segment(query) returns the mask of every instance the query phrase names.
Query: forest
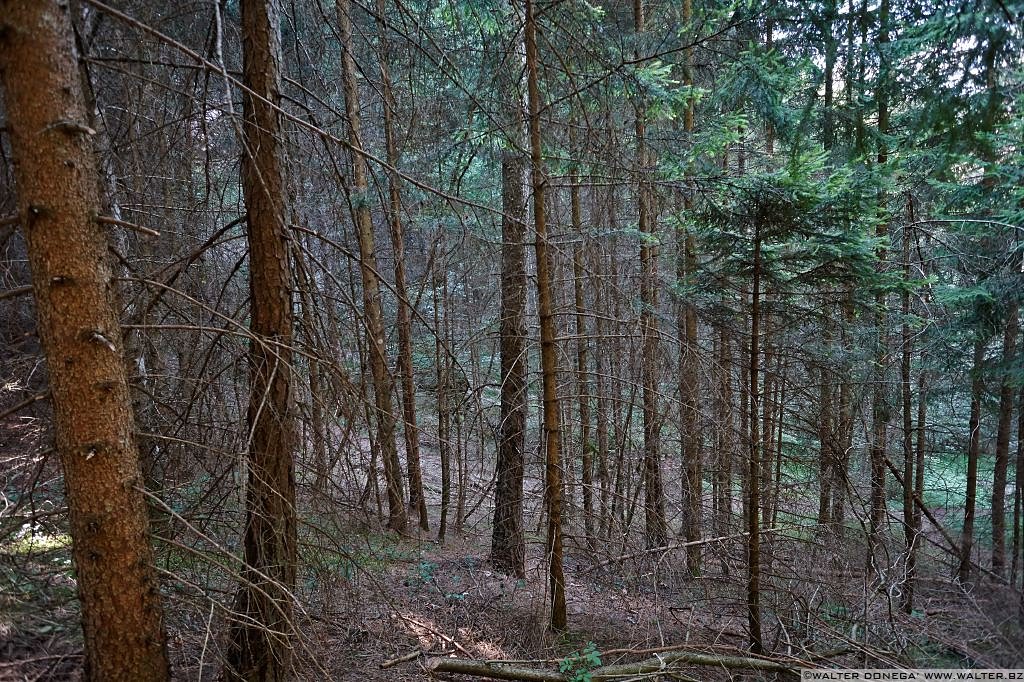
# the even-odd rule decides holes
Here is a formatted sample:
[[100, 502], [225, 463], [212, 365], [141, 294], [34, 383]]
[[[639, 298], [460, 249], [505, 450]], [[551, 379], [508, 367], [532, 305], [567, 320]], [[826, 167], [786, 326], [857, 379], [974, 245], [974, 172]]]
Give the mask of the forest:
[[1024, 669], [1024, 344], [1018, 337], [1024, 286], [1024, 0], [5, 0], [0, 6], [0, 680], [542, 680], [796, 680], [805, 669]]

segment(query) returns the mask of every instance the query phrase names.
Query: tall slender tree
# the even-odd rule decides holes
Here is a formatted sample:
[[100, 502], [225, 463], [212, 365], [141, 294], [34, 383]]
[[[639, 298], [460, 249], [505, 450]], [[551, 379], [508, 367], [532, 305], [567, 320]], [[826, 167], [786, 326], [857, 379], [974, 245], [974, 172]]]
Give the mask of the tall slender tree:
[[379, 42], [379, 61], [386, 154], [388, 166], [388, 208], [387, 215], [394, 259], [395, 291], [397, 298], [397, 326], [399, 346], [397, 369], [401, 382], [403, 426], [409, 486], [409, 506], [417, 512], [420, 529], [429, 530], [428, 514], [423, 490], [415, 395], [412, 343], [412, 310], [406, 279], [405, 239], [402, 218], [402, 183], [398, 169], [399, 152], [395, 129], [395, 99], [390, 71], [390, 41], [385, 19], [386, 7], [384, 0], [376, 0], [375, 8]]
[[[696, 306], [687, 299], [679, 303], [677, 329], [681, 344], [679, 359], [680, 423], [682, 446], [682, 498], [684, 535], [688, 544], [687, 551], [688, 570], [696, 576], [701, 571], [701, 547], [702, 485], [701, 435], [698, 420], [699, 413], [698, 340]], [[695, 238], [691, 231], [681, 225], [677, 229], [677, 275], [681, 282], [691, 285], [696, 282]], [[684, 134], [692, 141], [694, 133], [694, 100], [692, 96], [687, 99], [684, 117]], [[684, 84], [692, 89], [694, 85], [694, 67], [692, 46], [684, 51]], [[692, 0], [683, 0], [683, 19], [688, 35], [692, 34]], [[688, 189], [683, 199], [683, 210], [688, 215], [693, 209], [692, 192]]]
[[[885, 481], [888, 423], [890, 416], [887, 368], [889, 360], [888, 325], [886, 310], [887, 301], [884, 289], [879, 288], [875, 297], [875, 355], [872, 398], [872, 429], [870, 449], [870, 502], [868, 546], [868, 569], [874, 570], [875, 553], [881, 542], [881, 536], [886, 517], [885, 498]], [[889, 58], [887, 53], [889, 40], [889, 0], [882, 0], [879, 10], [879, 43], [880, 65], [876, 95], [878, 111], [878, 129], [879, 135], [877, 159], [880, 172], [884, 172], [888, 161], [888, 143], [884, 137], [888, 134], [889, 118]], [[877, 238], [883, 245], [888, 235], [888, 218], [884, 214], [885, 192], [879, 189]], [[886, 252], [884, 246], [878, 249], [879, 271], [884, 270]], [[865, 35], [867, 18], [865, 9], [863, 18]]]
[[960, 540], [960, 554], [956, 577], [962, 583], [966, 583], [970, 578], [972, 566], [971, 556], [974, 543], [974, 529], [976, 513], [977, 481], [981, 436], [981, 416], [984, 387], [984, 378], [982, 374], [987, 344], [985, 331], [977, 330], [975, 334], [971, 370], [971, 393], [970, 416], [968, 429], [969, 439], [967, 454], [966, 485], [963, 525]]
[[[659, 547], [667, 542], [667, 527], [660, 452], [660, 423], [658, 399], [658, 328], [656, 315], [657, 297], [657, 258], [654, 235], [655, 231], [652, 207], [653, 191], [648, 177], [652, 160], [646, 141], [646, 104], [642, 96], [635, 106], [638, 226], [641, 235], [640, 256], [640, 282], [641, 380], [643, 388], [644, 474], [646, 539], [649, 547]], [[642, 37], [645, 30], [645, 16], [643, 0], [633, 0], [634, 33]], [[640, 56], [638, 52], [633, 56], [639, 60]]]
[[1006, 561], [1005, 551], [1006, 537], [1006, 527], [1005, 493], [1009, 460], [1009, 449], [1013, 415], [1013, 398], [1014, 388], [1009, 370], [1016, 357], [1018, 322], [1017, 302], [1011, 302], [1007, 307], [1003, 341], [1003, 365], [1005, 373], [1001, 382], [991, 504], [991, 518], [993, 539], [992, 566], [993, 571], [1000, 574], [1004, 573]]
[[246, 0], [242, 3], [243, 77], [247, 88], [243, 94], [243, 107], [241, 183], [247, 212], [251, 302], [250, 391], [247, 419], [250, 446], [247, 461], [246, 508], [242, 579], [235, 608], [240, 617], [232, 624], [225, 673], [230, 680], [282, 680], [290, 675], [292, 618], [297, 565], [297, 525], [294, 471], [295, 419], [291, 377], [293, 328], [292, 283], [279, 109], [281, 69], [280, 19], [278, 0]]
[[562, 487], [560, 469], [560, 428], [557, 389], [557, 352], [552, 301], [552, 279], [546, 222], [545, 183], [541, 137], [541, 105], [536, 13], [532, 0], [525, 0], [525, 34], [531, 162], [531, 183], [533, 194], [538, 311], [540, 319], [543, 414], [543, 441], [545, 454], [545, 496], [548, 519], [546, 549], [549, 566], [549, 581], [551, 612], [551, 628], [562, 631], [567, 625], [563, 563], [562, 512]]
[[360, 268], [363, 290], [363, 303], [369, 361], [373, 383], [374, 415], [377, 433], [377, 446], [381, 451], [388, 503], [388, 528], [400, 532], [406, 531], [407, 518], [395, 430], [396, 420], [393, 409], [393, 380], [388, 366], [379, 272], [377, 265], [374, 230], [370, 211], [368, 174], [362, 139], [360, 103], [352, 30], [352, 5], [350, 0], [338, 0], [337, 7], [342, 56], [342, 73], [345, 107], [348, 123], [348, 140], [352, 155], [352, 191], [350, 197], [360, 255]]

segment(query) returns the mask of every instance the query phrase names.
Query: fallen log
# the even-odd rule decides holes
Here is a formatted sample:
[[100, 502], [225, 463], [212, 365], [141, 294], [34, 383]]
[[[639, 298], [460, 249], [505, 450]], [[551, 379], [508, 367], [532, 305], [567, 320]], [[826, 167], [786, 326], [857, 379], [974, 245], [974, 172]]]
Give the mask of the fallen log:
[[522, 680], [526, 682], [567, 682], [568, 678], [559, 672], [517, 667], [513, 665], [507, 665], [497, 661], [486, 661], [470, 659], [448, 658], [430, 658], [425, 664], [425, 668], [429, 674], [434, 675], [440, 673], [462, 674], [501, 680]]
[[[675, 665], [691, 665], [797, 674], [797, 669], [793, 664], [769, 659], [690, 652], [671, 652], [635, 662], [604, 666], [589, 671], [592, 682], [611, 682], [616, 679], [664, 671]], [[527, 682], [567, 682], [570, 678], [562, 673], [547, 670], [519, 667], [513, 664], [496, 661], [450, 658], [431, 658], [425, 664], [426, 669], [431, 675], [441, 673], [462, 674], [501, 680], [521, 680]]]
[[616, 678], [654, 672], [664, 669], [672, 665], [681, 664], [724, 668], [729, 669], [744, 669], [771, 672], [783, 672], [798, 673], [798, 669], [791, 664], [768, 659], [692, 652], [674, 652], [657, 655], [639, 662], [605, 666], [594, 670], [591, 674], [594, 681], [603, 680], [611, 680]]

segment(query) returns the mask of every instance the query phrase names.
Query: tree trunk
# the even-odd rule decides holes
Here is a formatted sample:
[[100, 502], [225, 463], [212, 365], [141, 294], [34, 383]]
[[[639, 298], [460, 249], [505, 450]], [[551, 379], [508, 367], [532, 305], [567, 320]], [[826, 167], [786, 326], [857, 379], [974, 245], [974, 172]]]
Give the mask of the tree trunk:
[[[697, 323], [696, 308], [688, 299], [680, 302], [676, 329], [680, 339], [679, 382], [681, 418], [682, 464], [683, 475], [681, 483], [684, 534], [687, 542], [687, 559], [688, 569], [693, 576], [701, 572], [701, 546], [697, 541], [701, 538], [702, 486], [701, 436], [698, 421], [698, 401], [699, 397]], [[681, 284], [694, 285], [697, 281], [694, 235], [682, 227], [678, 227], [677, 235], [677, 276]], [[687, 102], [684, 118], [684, 133], [691, 139], [694, 131], [694, 103], [691, 97]], [[684, 82], [687, 87], [693, 87], [693, 63], [692, 48], [687, 47], [684, 57]], [[690, 29], [692, 17], [692, 0], [683, 0], [683, 20], [686, 30]], [[688, 214], [693, 210], [692, 196], [688, 193], [683, 198], [683, 211]]]
[[[444, 255], [435, 262], [435, 270], [432, 274], [433, 293], [433, 318], [435, 341], [436, 397], [438, 426], [437, 434], [441, 474], [441, 496], [437, 539], [443, 544], [447, 531], [451, 492], [451, 433], [449, 398], [451, 394], [448, 384], [451, 376], [451, 367], [444, 347], [447, 336], [447, 259]], [[444, 254], [443, 231], [438, 238], [438, 251]]]
[[613, 382], [609, 369], [607, 358], [610, 346], [606, 334], [605, 284], [603, 280], [602, 256], [595, 248], [592, 258], [594, 277], [597, 283], [595, 287], [595, 308], [597, 315], [595, 321], [597, 350], [595, 354], [596, 422], [597, 452], [598, 458], [597, 465], [600, 490], [598, 538], [606, 538], [610, 527], [609, 508], [610, 483], [609, 474], [609, 421], [613, 414], [617, 414], [617, 409], [609, 406], [608, 386]]
[[[913, 497], [914, 465], [914, 449], [913, 438], [911, 373], [912, 367], [912, 346], [913, 342], [909, 323], [910, 305], [909, 281], [910, 277], [910, 241], [908, 228], [904, 227], [902, 238], [903, 275], [905, 287], [901, 295], [901, 387], [903, 466], [903, 515], [907, 568], [907, 574], [901, 599], [901, 605], [905, 613], [912, 613], [913, 607], [915, 570], [916, 564], [915, 550], [916, 534], [914, 526], [914, 516], [915, 510]], [[908, 223], [913, 223], [913, 203], [908, 202]]]
[[[1015, 585], [1021, 554], [1022, 516], [1024, 504], [1024, 387], [1019, 392], [1017, 412], [1018, 416], [1017, 447], [1016, 458], [1014, 496], [1013, 540], [1012, 549], [1012, 565], [1010, 579], [1011, 586]], [[1024, 597], [1022, 597], [1021, 606], [1021, 618], [1024, 623]]]
[[[918, 378], [918, 405], [916, 430], [914, 495], [917, 500], [923, 500], [925, 479], [926, 431], [927, 407], [927, 375], [923, 369]], [[908, 562], [908, 580], [913, 581], [916, 575], [917, 553], [920, 543], [923, 521], [921, 508], [915, 504], [912, 520], [914, 540]]]
[[782, 362], [780, 378], [777, 384], [777, 398], [776, 402], [777, 412], [776, 420], [774, 456], [775, 462], [774, 476], [771, 488], [772, 492], [772, 498], [770, 506], [770, 512], [764, 528], [771, 528], [776, 527], [779, 502], [781, 491], [782, 473], [784, 425], [786, 393], [786, 378], [788, 367], [788, 362]]
[[[645, 105], [641, 102], [635, 106], [635, 128], [637, 144], [638, 181], [638, 227], [641, 234], [640, 261], [641, 271], [640, 294], [641, 302], [640, 323], [642, 338], [641, 369], [643, 390], [645, 526], [648, 547], [663, 546], [667, 540], [667, 527], [659, 448], [660, 424], [658, 413], [658, 332], [655, 311], [657, 304], [657, 256], [652, 244], [654, 229], [651, 213], [651, 189], [646, 178], [651, 162], [645, 140]], [[643, 0], [633, 0], [634, 32], [639, 36], [644, 32], [644, 15]]]
[[[885, 292], [879, 290], [875, 298], [876, 347], [873, 378], [872, 413], [872, 432], [870, 448], [871, 488], [870, 519], [867, 557], [869, 570], [874, 571], [875, 553], [881, 543], [886, 519], [885, 482], [885, 462], [887, 455], [887, 429], [890, 412], [887, 392], [888, 336]], [[880, 167], [884, 167], [887, 162], [888, 152], [884, 137], [888, 131], [888, 110], [887, 57], [889, 0], [882, 0], [879, 12], [879, 48], [881, 63], [877, 93], [879, 143], [877, 159]], [[881, 214], [875, 236], [883, 241], [888, 235], [888, 221]], [[878, 271], [883, 272], [886, 252], [881, 246], [878, 250]], [[880, 214], [884, 211], [885, 199], [884, 192], [879, 191], [878, 210]]]
[[526, 235], [526, 198], [524, 193], [525, 165], [523, 157], [517, 152], [509, 150], [502, 155], [502, 265], [500, 339], [501, 395], [495, 502], [491, 558], [496, 569], [521, 578], [525, 577], [525, 545], [523, 525], [523, 450], [527, 414], [526, 377], [527, 371], [525, 317], [526, 272], [523, 242]]
[[837, 444], [835, 467], [833, 474], [832, 487], [833, 502], [830, 517], [837, 537], [843, 537], [845, 530], [845, 504], [848, 487], [848, 473], [854, 423], [854, 412], [852, 378], [852, 364], [848, 359], [853, 351], [851, 328], [854, 322], [854, 312], [853, 295], [852, 291], [845, 294], [840, 305], [843, 322], [841, 337], [843, 349], [843, 370], [839, 388], [838, 410], [839, 422], [836, 436]]
[[1017, 304], [1013, 303], [1008, 307], [1003, 342], [1003, 364], [1006, 369], [1001, 384], [993, 485], [991, 500], [991, 517], [993, 540], [992, 567], [994, 573], [1003, 575], [1006, 561], [1005, 552], [1005, 492], [1009, 459], [1009, 447], [1013, 415], [1013, 386], [1009, 374], [1009, 366], [1015, 361], [1018, 320]]
[[748, 420], [750, 432], [749, 445], [747, 524], [748, 537], [747, 542], [748, 578], [747, 591], [748, 625], [752, 653], [759, 654], [764, 652], [761, 628], [760, 591], [760, 458], [762, 447], [759, 431], [758, 409], [760, 400], [759, 387], [759, 373], [761, 306], [761, 254], [760, 225], [755, 225], [753, 239], [754, 256], [752, 281], [750, 354], [749, 369], [749, 413]]
[[[323, 408], [323, 396], [321, 388], [321, 362], [319, 358], [311, 356], [308, 360], [308, 387], [310, 398], [310, 429], [312, 433], [314, 481], [314, 490], [321, 496], [326, 496], [331, 475], [331, 469], [327, 452], [327, 436]], [[315, 309], [313, 301], [318, 295], [308, 274], [301, 247], [294, 253], [301, 308], [301, 323], [309, 348], [324, 348], [315, 342], [316, 326], [313, 313]]]
[[549, 565], [551, 616], [551, 627], [556, 630], [565, 630], [567, 623], [562, 556], [560, 449], [560, 430], [557, 391], [557, 356], [551, 288], [551, 266], [548, 252], [545, 205], [545, 186], [540, 127], [541, 123], [536, 22], [532, 0], [524, 0], [526, 17], [525, 32], [529, 111], [529, 125], [531, 157], [531, 181], [534, 197], [535, 249], [537, 273], [537, 293], [540, 324], [543, 397], [543, 436], [546, 458], [545, 495], [548, 511], [548, 527], [546, 549]]
[[717, 401], [717, 435], [716, 442], [717, 458], [715, 507], [714, 512], [716, 534], [726, 535], [730, 530], [733, 501], [732, 494], [732, 485], [733, 475], [732, 466], [734, 442], [733, 437], [734, 420], [733, 414], [732, 364], [731, 344], [727, 328], [724, 323], [719, 330], [718, 348], [719, 382]]
[[293, 325], [289, 244], [279, 115], [275, 108], [279, 99], [281, 52], [279, 28], [279, 8], [275, 0], [252, 0], [242, 3], [243, 75], [248, 88], [266, 98], [267, 102], [243, 92], [244, 120], [243, 128], [242, 187], [247, 211], [250, 270], [251, 329], [250, 365], [251, 379], [248, 424], [250, 432], [244, 549], [245, 564], [236, 609], [242, 616], [233, 624], [225, 671], [228, 679], [255, 680], [283, 680], [290, 674], [292, 617], [297, 557], [297, 526], [293, 451], [295, 446], [294, 408], [291, 381]]
[[[819, 506], [817, 522], [823, 526], [829, 526], [832, 501], [832, 483], [835, 460], [833, 441], [832, 397], [831, 374], [824, 364], [819, 371], [820, 390], [819, 395], [818, 433], [819, 441]], [[830, 342], [828, 321], [826, 320], [823, 336], [826, 349]]]
[[392, 405], [393, 382], [388, 366], [379, 277], [375, 252], [374, 235], [368, 192], [367, 165], [362, 153], [359, 94], [353, 50], [351, 0], [338, 0], [337, 7], [342, 54], [342, 71], [345, 105], [348, 121], [349, 143], [352, 149], [352, 192], [350, 198], [359, 246], [365, 323], [369, 358], [373, 382], [377, 444], [380, 449], [384, 472], [388, 504], [388, 528], [400, 532], [405, 532], [407, 521], [400, 464], [395, 439], [395, 418]]
[[971, 568], [971, 553], [973, 546], [973, 535], [977, 489], [977, 476], [980, 447], [980, 421], [984, 384], [982, 373], [986, 344], [986, 340], [979, 331], [974, 344], [972, 367], [971, 411], [969, 425], [969, 443], [967, 457], [966, 486], [966, 496], [964, 508], [964, 519], [960, 542], [960, 559], [957, 574], [958, 580], [963, 584], [969, 580]]
[[67, 4], [42, 0], [0, 1], [0, 66], [20, 216], [32, 274], [39, 336], [47, 359], [56, 448], [63, 470], [84, 636], [86, 680], [167, 680], [170, 674], [160, 599], [134, 431], [134, 418], [126, 375], [113, 272], [107, 257], [107, 235], [95, 219], [101, 207], [99, 174], [94, 154]]
[[385, 18], [386, 12], [384, 0], [376, 0], [377, 25], [380, 44], [380, 65], [384, 118], [384, 127], [389, 185], [389, 202], [388, 217], [392, 247], [394, 256], [395, 290], [397, 298], [397, 320], [399, 349], [398, 372], [401, 381], [404, 430], [409, 487], [409, 506], [417, 512], [421, 530], [429, 530], [428, 514], [423, 491], [418, 429], [416, 415], [414, 373], [412, 358], [412, 307], [408, 297], [405, 268], [405, 249], [402, 220], [401, 181], [398, 171], [399, 155], [394, 129], [394, 114], [395, 102], [389, 70], [390, 54]]
[[580, 441], [582, 465], [582, 487], [584, 526], [587, 544], [592, 550], [596, 545], [596, 539], [594, 534], [592, 489], [593, 485], [593, 455], [595, 449], [591, 441], [590, 406], [590, 393], [588, 373], [588, 356], [587, 349], [589, 341], [586, 323], [587, 308], [584, 297], [584, 274], [583, 270], [584, 250], [584, 239], [579, 184], [577, 174], [572, 170], [570, 183], [572, 224], [579, 241], [574, 247], [573, 260], [573, 271], [576, 343], [576, 374], [578, 389], [578, 406], [580, 422]]
[[762, 422], [760, 435], [761, 439], [760, 458], [761, 468], [759, 475], [761, 482], [761, 528], [768, 528], [770, 524], [773, 475], [771, 466], [774, 459], [774, 418], [776, 406], [776, 387], [778, 383], [778, 372], [773, 370], [772, 366], [777, 360], [771, 334], [770, 315], [765, 315], [765, 304], [769, 299], [768, 293], [762, 293], [760, 343], [762, 353], [761, 364], [764, 368], [760, 404]]

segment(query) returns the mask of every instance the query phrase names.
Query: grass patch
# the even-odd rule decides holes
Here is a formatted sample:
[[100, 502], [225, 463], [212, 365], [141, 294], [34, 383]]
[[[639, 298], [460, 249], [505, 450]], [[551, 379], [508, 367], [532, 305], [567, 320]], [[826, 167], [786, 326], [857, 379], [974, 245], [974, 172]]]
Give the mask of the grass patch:
[[11, 541], [0, 544], [0, 553], [4, 554], [24, 556], [48, 552], [71, 547], [70, 535], [63, 533], [48, 534], [41, 532], [34, 532], [30, 529], [22, 528]]

